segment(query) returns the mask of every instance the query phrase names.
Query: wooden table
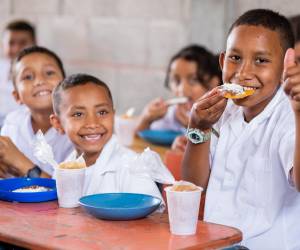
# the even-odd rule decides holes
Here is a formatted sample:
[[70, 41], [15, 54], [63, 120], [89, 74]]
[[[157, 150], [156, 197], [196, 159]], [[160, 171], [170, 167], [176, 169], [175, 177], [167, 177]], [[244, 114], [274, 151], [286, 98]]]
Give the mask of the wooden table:
[[149, 147], [152, 150], [156, 152], [161, 156], [162, 160], [164, 159], [164, 155], [166, 151], [170, 149], [170, 147], [167, 147], [153, 144], [146, 141], [137, 136], [136, 136], [133, 141], [132, 145], [128, 148], [130, 148], [135, 151], [139, 153], [143, 152], [145, 148]]
[[240, 242], [242, 238], [242, 233], [237, 229], [225, 226], [199, 221], [196, 235], [192, 236], [175, 236], [169, 233], [169, 228], [168, 219], [166, 214], [156, 214], [143, 219], [130, 221], [108, 221], [97, 219], [86, 213], [81, 207], [72, 209], [58, 208], [57, 202], [33, 203], [13, 203], [0, 201], [0, 241], [33, 249], [73, 249], [127, 249], [125, 250], [140, 249], [214, 249]]

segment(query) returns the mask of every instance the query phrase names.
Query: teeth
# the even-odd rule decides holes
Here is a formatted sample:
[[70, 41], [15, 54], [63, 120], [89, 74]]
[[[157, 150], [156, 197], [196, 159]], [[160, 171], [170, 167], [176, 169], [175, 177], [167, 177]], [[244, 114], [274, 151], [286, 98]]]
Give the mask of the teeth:
[[254, 87], [244, 87], [245, 90], [249, 90], [256, 89]]
[[43, 90], [45, 91], [41, 91], [36, 94], [36, 96], [45, 96], [51, 94], [51, 91], [47, 90]]
[[97, 140], [101, 138], [101, 135], [99, 134], [94, 134], [90, 135], [87, 135], [83, 136], [84, 139], [89, 141], [93, 141]]

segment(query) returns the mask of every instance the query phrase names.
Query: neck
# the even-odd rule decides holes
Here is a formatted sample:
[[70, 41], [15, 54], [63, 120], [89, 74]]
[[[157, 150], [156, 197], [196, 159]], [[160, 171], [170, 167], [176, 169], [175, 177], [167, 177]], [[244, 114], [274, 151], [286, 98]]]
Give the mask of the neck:
[[84, 159], [87, 167], [92, 165], [95, 164], [95, 163], [97, 160], [101, 152], [98, 152], [94, 153], [84, 153], [83, 156]]
[[40, 130], [44, 133], [45, 133], [51, 128], [50, 117], [50, 116], [53, 112], [52, 108], [51, 110], [40, 112], [31, 112], [31, 117], [32, 127], [35, 134], [38, 130]]
[[244, 107], [243, 109], [244, 117], [245, 121], [249, 123], [251, 120], [261, 113], [273, 98], [277, 92], [275, 91], [271, 96], [266, 99], [262, 101], [258, 104], [254, 106], [250, 107]]

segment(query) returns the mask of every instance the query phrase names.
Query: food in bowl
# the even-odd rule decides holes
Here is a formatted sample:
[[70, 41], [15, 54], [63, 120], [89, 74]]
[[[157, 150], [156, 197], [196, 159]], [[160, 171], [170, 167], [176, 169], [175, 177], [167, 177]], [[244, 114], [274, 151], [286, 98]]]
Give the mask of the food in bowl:
[[15, 192], [22, 193], [29, 192], [42, 192], [51, 191], [52, 189], [47, 187], [36, 185], [30, 185], [32, 186], [28, 186], [16, 189], [11, 192]]

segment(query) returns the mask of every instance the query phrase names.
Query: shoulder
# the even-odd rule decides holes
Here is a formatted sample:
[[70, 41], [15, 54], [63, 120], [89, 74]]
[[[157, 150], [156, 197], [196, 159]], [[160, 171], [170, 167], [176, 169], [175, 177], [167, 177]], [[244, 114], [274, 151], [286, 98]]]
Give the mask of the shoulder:
[[28, 118], [30, 115], [30, 113], [27, 107], [23, 106], [22, 106], [17, 109], [11, 112], [7, 115], [5, 119], [4, 124], [8, 123], [9, 124], [15, 124], [22, 125], [24, 123], [24, 119]]

